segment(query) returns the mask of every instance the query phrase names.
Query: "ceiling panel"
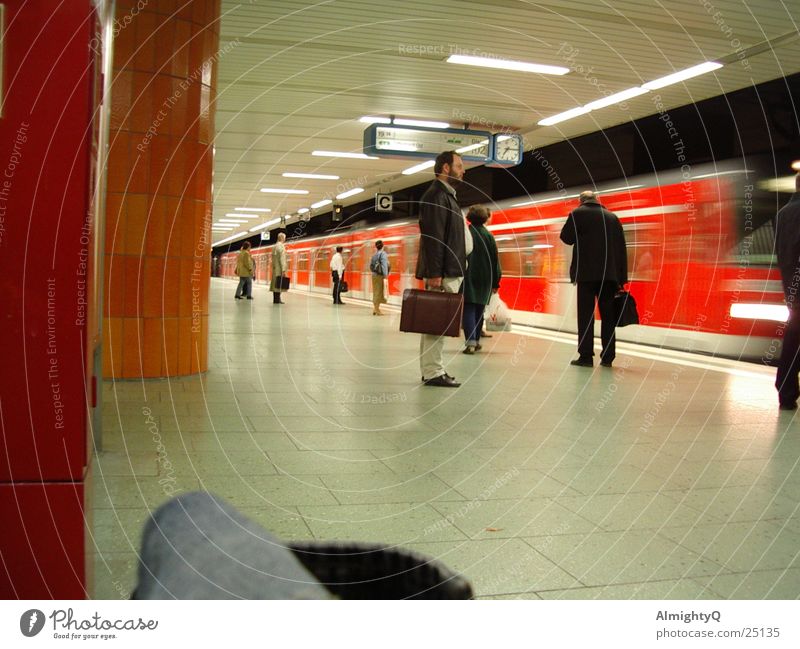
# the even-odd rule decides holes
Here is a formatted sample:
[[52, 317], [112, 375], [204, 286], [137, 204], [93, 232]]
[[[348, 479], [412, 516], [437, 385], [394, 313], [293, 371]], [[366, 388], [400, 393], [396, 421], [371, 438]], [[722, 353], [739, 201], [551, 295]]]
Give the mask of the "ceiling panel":
[[[430, 179], [430, 171], [410, 176], [400, 175], [414, 160], [346, 160], [311, 156], [313, 149], [360, 151], [364, 125], [356, 120], [365, 113], [444, 120], [455, 126], [488, 124], [496, 131], [508, 126], [524, 134], [528, 149], [615, 125], [658, 112], [654, 94], [667, 109], [800, 71], [800, 3], [775, 0], [671, 0], [617, 0], [594, 4], [571, 0], [541, 3], [512, 0], [442, 0], [438, 1], [332, 0], [313, 3], [278, 0], [248, 4], [223, 0], [216, 121], [214, 192], [214, 220], [238, 206], [264, 206], [287, 214], [357, 183], [368, 191], [343, 202], [358, 202], [378, 190], [394, 190]], [[628, 101], [624, 110], [614, 105], [551, 127], [537, 126], [540, 119], [707, 60], [723, 60], [722, 70]], [[566, 66], [572, 72], [559, 77], [484, 69], [444, 63], [449, 53], [465, 53]], [[331, 173], [341, 176], [339, 181], [309, 181], [281, 177], [284, 171]], [[311, 193], [302, 197], [261, 194], [263, 186], [302, 187]], [[748, 48], [745, 66], [736, 56]]]

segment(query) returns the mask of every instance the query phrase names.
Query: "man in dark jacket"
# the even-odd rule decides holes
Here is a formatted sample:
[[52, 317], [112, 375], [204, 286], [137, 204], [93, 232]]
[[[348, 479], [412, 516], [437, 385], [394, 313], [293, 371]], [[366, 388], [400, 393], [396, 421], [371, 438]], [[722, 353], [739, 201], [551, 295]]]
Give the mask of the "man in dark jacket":
[[800, 289], [800, 173], [795, 178], [795, 192], [787, 204], [776, 215], [775, 240], [778, 264], [781, 274], [786, 304], [789, 310], [789, 315], [784, 332], [782, 350], [776, 376], [775, 384], [779, 394], [779, 408], [786, 410], [793, 410], [797, 408], [797, 400], [800, 395], [800, 385], [798, 379], [800, 368], [800, 307], [798, 301], [798, 293]]
[[[465, 225], [461, 212], [455, 196], [455, 189], [463, 178], [464, 169], [461, 157], [452, 150], [437, 155], [434, 167], [436, 179], [421, 197], [419, 224], [421, 236], [415, 277], [425, 280], [426, 289], [458, 293], [466, 265]], [[430, 386], [459, 387], [459, 383], [444, 371], [443, 354], [444, 339], [440, 336], [422, 334], [420, 344], [420, 363], [423, 383]]]
[[586, 191], [579, 195], [580, 206], [570, 213], [560, 235], [563, 242], [574, 247], [570, 271], [570, 280], [577, 285], [578, 359], [571, 361], [572, 365], [591, 367], [593, 362], [595, 300], [597, 300], [601, 318], [601, 365], [611, 368], [615, 355], [615, 330], [614, 297], [619, 288], [628, 281], [626, 248], [624, 232], [617, 216], [600, 205], [594, 192]]

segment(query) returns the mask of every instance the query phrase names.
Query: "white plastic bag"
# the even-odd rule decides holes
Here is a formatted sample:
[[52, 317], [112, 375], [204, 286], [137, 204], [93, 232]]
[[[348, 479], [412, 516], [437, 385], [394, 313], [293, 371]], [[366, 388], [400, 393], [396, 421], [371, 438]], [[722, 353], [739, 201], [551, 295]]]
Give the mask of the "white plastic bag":
[[511, 328], [511, 316], [509, 308], [503, 300], [499, 297], [498, 293], [493, 293], [484, 314], [484, 318], [487, 330], [492, 331], [509, 331]]

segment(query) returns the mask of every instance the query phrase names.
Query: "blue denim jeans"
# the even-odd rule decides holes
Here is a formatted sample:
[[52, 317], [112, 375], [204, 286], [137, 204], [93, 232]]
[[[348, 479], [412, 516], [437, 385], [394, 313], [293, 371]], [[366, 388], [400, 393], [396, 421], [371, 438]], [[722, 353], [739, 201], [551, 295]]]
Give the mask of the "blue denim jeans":
[[158, 509], [149, 520], [143, 534], [135, 599], [330, 599], [331, 595], [283, 543], [220, 499], [206, 492], [194, 492], [179, 496]]
[[252, 297], [252, 277], [239, 277], [239, 283], [236, 290], [235, 297], [241, 297], [243, 293], [247, 297]]
[[468, 302], [464, 301], [462, 323], [465, 336], [466, 344], [473, 347], [479, 343], [482, 331], [481, 330], [485, 305]]

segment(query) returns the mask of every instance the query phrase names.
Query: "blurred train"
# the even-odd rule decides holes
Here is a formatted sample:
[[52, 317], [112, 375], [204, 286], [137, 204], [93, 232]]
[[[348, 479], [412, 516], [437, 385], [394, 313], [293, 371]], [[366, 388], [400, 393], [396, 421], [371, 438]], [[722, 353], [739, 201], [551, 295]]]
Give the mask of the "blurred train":
[[[619, 216], [626, 234], [630, 289], [638, 304], [641, 325], [618, 330], [617, 339], [726, 357], [770, 361], [777, 353], [787, 312], [774, 256], [774, 213], [785, 201], [759, 188], [754, 172], [727, 167], [689, 168], [597, 186], [601, 203]], [[565, 332], [576, 332], [575, 289], [568, 280], [572, 248], [561, 243], [558, 235], [582, 188], [491, 204], [492, 216], [489, 226], [497, 241], [503, 275], [499, 294], [512, 310], [514, 323]], [[286, 242], [293, 290], [328, 294], [331, 288], [330, 259], [337, 245], [343, 246], [350, 297], [370, 299], [371, 284], [368, 264], [377, 239], [383, 240], [391, 265], [388, 301], [399, 305], [404, 288], [421, 286], [414, 276], [419, 240], [417, 221], [403, 220]], [[272, 246], [253, 249], [257, 282], [269, 283]], [[234, 278], [236, 251], [220, 255], [219, 276]]]

